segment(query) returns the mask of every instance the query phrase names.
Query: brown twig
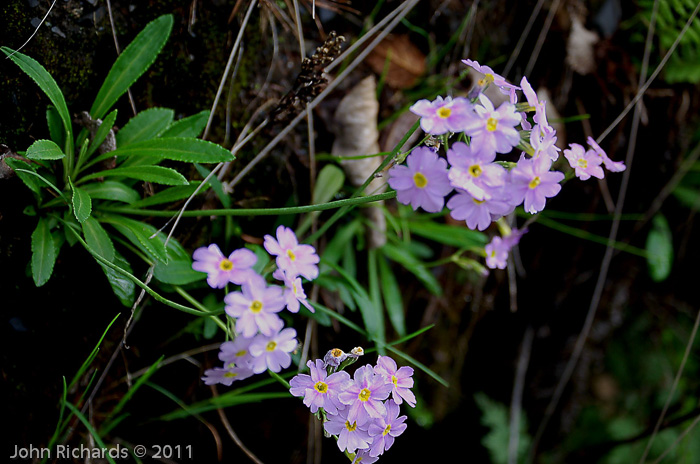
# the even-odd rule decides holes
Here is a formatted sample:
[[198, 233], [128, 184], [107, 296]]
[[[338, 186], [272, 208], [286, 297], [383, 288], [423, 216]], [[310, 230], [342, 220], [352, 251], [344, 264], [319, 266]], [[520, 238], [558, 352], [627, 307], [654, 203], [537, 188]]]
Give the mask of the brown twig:
[[[217, 412], [219, 416], [221, 421], [225, 428], [227, 432], [234, 442], [251, 460], [257, 464], [263, 464], [263, 462], [252, 453], [245, 445], [240, 439], [236, 433], [233, 429], [224, 412], [222, 408], [217, 408]], [[213, 384], [211, 388], [212, 393], [215, 398], [219, 396], [217, 390]]]
[[[625, 161], [627, 167], [623, 174], [614, 212], [614, 216], [608, 238], [608, 243], [603, 257], [595, 286], [583, 326], [576, 340], [572, 354], [568, 361], [547, 407], [543, 418], [533, 439], [529, 455], [528, 462], [533, 462], [539, 441], [549, 421], [558, 405], [565, 388], [569, 381], [580, 358], [595, 318], [596, 313], [601, 299], [614, 251], [613, 244], [616, 240], [632, 167], [641, 112], [641, 104], [637, 104], [635, 110], [630, 131], [630, 140]], [[649, 27], [642, 66], [640, 73], [640, 88], [644, 86], [651, 48], [651, 44], [656, 16], [653, 13]]]

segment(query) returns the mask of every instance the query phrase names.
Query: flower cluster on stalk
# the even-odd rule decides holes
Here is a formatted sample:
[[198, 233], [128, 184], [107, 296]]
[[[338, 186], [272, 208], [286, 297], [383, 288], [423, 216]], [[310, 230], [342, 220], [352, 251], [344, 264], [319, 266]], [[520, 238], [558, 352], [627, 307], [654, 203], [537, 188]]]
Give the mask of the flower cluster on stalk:
[[253, 270], [257, 260], [256, 254], [245, 248], [235, 250], [227, 258], [216, 244], [196, 249], [193, 255], [193, 269], [207, 274], [207, 282], [212, 288], [219, 289], [231, 284], [240, 286], [239, 290], [227, 293], [224, 299], [226, 314], [232, 318], [235, 335], [233, 339], [222, 344], [218, 355], [224, 366], [205, 370], [203, 380], [208, 385], [219, 383], [229, 386], [234, 382], [268, 370], [278, 372], [290, 366], [292, 352], [297, 348], [296, 331], [292, 328], [286, 328], [278, 313], [286, 309], [296, 314], [302, 305], [314, 312], [313, 307], [308, 303], [302, 284], [302, 277], [313, 281], [318, 275], [319, 258], [313, 246], [300, 244], [292, 229], [279, 225], [275, 238], [267, 234], [264, 238], [264, 247], [275, 260], [277, 268], [271, 275], [283, 285], [269, 285], [264, 277]]
[[[468, 228], [484, 231], [494, 222], [511, 213], [521, 204], [526, 212], [534, 214], [544, 210], [547, 200], [559, 194], [565, 174], [552, 168], [559, 158], [556, 131], [547, 121], [546, 102], [540, 101], [525, 76], [517, 87], [488, 67], [471, 60], [463, 60], [464, 64], [484, 75], [466, 97], [437, 97], [434, 101], [420, 100], [409, 109], [419, 117], [422, 130], [446, 143], [452, 135], [458, 134], [459, 141], [448, 145], [445, 159], [438, 154], [436, 149], [423, 146], [413, 149], [406, 159], [406, 165], [396, 165], [389, 170], [388, 183], [397, 193], [397, 201], [432, 213], [441, 212], [446, 205], [453, 219], [465, 222]], [[589, 149], [573, 142], [563, 153], [575, 176], [582, 180], [604, 177], [603, 167], [612, 173], [625, 170], [625, 163], [612, 161], [590, 136], [587, 141]], [[491, 268], [503, 268], [509, 250], [518, 242], [523, 232], [515, 230], [512, 234], [495, 238], [486, 248], [486, 265]], [[483, 91], [492, 84], [509, 98], [497, 108]], [[513, 150], [521, 151], [517, 162], [498, 159], [498, 155], [510, 154]], [[518, 102], [519, 90], [525, 97], [525, 102]], [[528, 113], [535, 113], [529, 121]]]
[[290, 392], [295, 396], [303, 398], [303, 403], [322, 421], [326, 433], [336, 438], [339, 449], [347, 454], [353, 462], [372, 463], [394, 444], [394, 439], [403, 433], [407, 427], [405, 415], [400, 415], [400, 405], [405, 403], [414, 408], [417, 400], [411, 390], [413, 386], [413, 369], [407, 366], [399, 367], [391, 357], [379, 356], [375, 365], [367, 364], [357, 368], [352, 377], [344, 369], [356, 361], [363, 352], [361, 348], [355, 348], [348, 354], [337, 348], [328, 352], [324, 358], [306, 362], [310, 374], [299, 374], [290, 380]]

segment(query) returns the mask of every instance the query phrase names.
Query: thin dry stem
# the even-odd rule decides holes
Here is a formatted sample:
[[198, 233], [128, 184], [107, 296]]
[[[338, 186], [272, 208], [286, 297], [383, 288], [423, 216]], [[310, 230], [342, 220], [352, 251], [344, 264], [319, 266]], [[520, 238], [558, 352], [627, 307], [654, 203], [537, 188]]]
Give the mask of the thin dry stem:
[[519, 357], [516, 370], [516, 375], [511, 398], [511, 403], [509, 427], [508, 456], [508, 464], [517, 464], [518, 460], [518, 444], [520, 428], [520, 417], [522, 409], [522, 399], [525, 383], [525, 379], [529, 362], [531, 349], [534, 337], [534, 331], [533, 327], [528, 327], [525, 332], [521, 346]]
[[[601, 299], [614, 249], [613, 244], [616, 239], [632, 167], [641, 111], [641, 105], [637, 105], [634, 115], [630, 132], [630, 138], [626, 158], [626, 169], [623, 174], [607, 244], [604, 256], [601, 263], [597, 281], [593, 292], [584, 324], [577, 338], [572, 354], [558, 383], [547, 407], [543, 419], [538, 428], [532, 444], [529, 456], [529, 462], [533, 462], [538, 443], [550, 419], [558, 405], [565, 388], [569, 381], [579, 360], [591, 329]], [[640, 76], [640, 87], [644, 82], [651, 49], [651, 40], [647, 40]], [[656, 17], [653, 13], [649, 27], [648, 38], [652, 36]]]
[[[235, 443], [251, 460], [257, 464], [263, 464], [263, 462], [252, 453], [245, 445], [240, 439], [234, 430], [229, 422], [223, 409], [217, 407], [217, 411], [221, 421], [229, 435]], [[211, 389], [214, 397], [218, 397], [218, 393], [216, 388], [212, 384]]]
[[629, 112], [643, 96], [648, 88], [662, 70], [673, 53], [700, 10], [700, 3], [699, 1], [696, 7], [679, 33], [676, 39], [664, 56], [661, 61], [647, 81], [639, 89], [635, 96], [620, 114], [596, 140], [596, 142], [600, 144], [605, 137], [624, 119]]
[[251, 0], [251, 2], [241, 25], [227, 62], [223, 75], [218, 88], [202, 138], [203, 140], [207, 139], [213, 118], [229, 72], [234, 58], [236, 55], [251, 14], [258, 0]]
[[[685, 349], [684, 355], [675, 378], [671, 389], [669, 392], [661, 413], [656, 423], [651, 436], [646, 446], [643, 454], [639, 464], [644, 464], [650, 450], [653, 442], [660, 428], [674, 395], [679, 383], [686, 363], [688, 359], [700, 325], [700, 311], [698, 311], [692, 331]], [[656, 462], [660, 461], [662, 458], [669, 450], [666, 451]], [[695, 423], [688, 428], [688, 430], [694, 427]], [[671, 450], [675, 444], [670, 448]]]
[[547, 34], [549, 32], [552, 22], [561, 2], [559, 0], [555, 0], [550, 8], [549, 12], [544, 25], [538, 36], [538, 38], [525, 70], [524, 75], [529, 75], [534, 67], [537, 60]]
[[21, 50], [31, 41], [43, 24], [51, 12], [57, 0], [54, 0], [51, 5], [49, 9], [36, 28], [29, 38], [18, 48], [5, 58], [8, 59]]
[[692, 429], [700, 423], [700, 414], [695, 419], [678, 437], [671, 445], [671, 446], [662, 453], [652, 464], [657, 464], [661, 462], [668, 454], [671, 451], [679, 444]]
[[[338, 77], [334, 80], [313, 100], [306, 107], [310, 110], [316, 106], [332, 91], [343, 81], [345, 77], [361, 63], [364, 59], [386, 36], [415, 5], [420, 0], [408, 0], [396, 9], [400, 11], [386, 29], [381, 32], [369, 46], [358, 55]], [[250, 171], [256, 165], [269, 154], [269, 153], [306, 115], [305, 111], [299, 114], [266, 145], [237, 175], [229, 184], [229, 188], [234, 188]], [[339, 60], [335, 60], [329, 67], [336, 63]]]
[[529, 18], [513, 51], [503, 71], [503, 77], [507, 77], [510, 72], [522, 49], [538, 14], [545, 0], [538, 0], [537, 4], [535, 5]]
[[[111, 30], [114, 43], [117, 54], [118, 55], [122, 54], [117, 36], [112, 11], [111, 4], [111, 0], [107, 0], [107, 7]], [[128, 88], [127, 93], [131, 108], [134, 115], [136, 115], [137, 111], [134, 99], [130, 88]]]

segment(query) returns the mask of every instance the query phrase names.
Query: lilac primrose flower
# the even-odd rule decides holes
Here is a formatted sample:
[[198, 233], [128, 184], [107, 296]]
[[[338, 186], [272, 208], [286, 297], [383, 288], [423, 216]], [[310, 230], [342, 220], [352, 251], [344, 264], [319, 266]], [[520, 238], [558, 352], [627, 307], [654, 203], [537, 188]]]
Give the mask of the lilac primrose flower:
[[626, 169], [626, 165], [621, 161], [616, 162], [610, 159], [604, 150], [597, 144], [593, 138], [589, 136], [587, 140], [588, 145], [592, 147], [595, 152], [601, 157], [604, 165], [607, 170], [613, 172], [621, 172]]
[[405, 400], [411, 407], [415, 407], [416, 403], [416, 399], [410, 388], [414, 386], [414, 381], [412, 377], [413, 371], [412, 367], [404, 366], [398, 369], [396, 363], [391, 357], [385, 356], [379, 356], [374, 372], [382, 377], [388, 383], [392, 384], [392, 399], [398, 406]]
[[503, 94], [512, 96], [515, 90], [519, 89], [518, 87], [507, 82], [505, 78], [494, 72], [493, 69], [485, 65], [481, 65], [476, 61], [466, 59], [461, 61], [483, 75], [485, 76], [477, 82], [477, 83], [480, 88], [484, 88], [492, 83], [498, 87]]
[[503, 240], [507, 246], [511, 249], [517, 245], [524, 234], [525, 235], [528, 231], [527, 227], [524, 229], [512, 229], [509, 235], [503, 236]]
[[324, 424], [325, 431], [338, 437], [337, 443], [340, 450], [354, 453], [359, 449], [364, 450], [369, 448], [371, 439], [365, 427], [363, 427], [355, 421], [348, 418], [348, 409], [344, 410], [338, 410], [337, 414], [328, 416], [328, 420]]
[[520, 239], [527, 231], [527, 229], [521, 230], [513, 229], [510, 235], [504, 237], [494, 236], [491, 242], [485, 246], [486, 258], [486, 266], [492, 269], [503, 269], [506, 267], [508, 254], [513, 247], [519, 243]]
[[345, 389], [352, 381], [348, 373], [344, 371], [341, 371], [328, 375], [323, 361], [318, 358], [315, 362], [310, 360], [306, 363], [310, 370], [310, 375], [304, 374], [298, 374], [290, 380], [290, 391], [292, 395], [299, 397], [303, 397], [304, 404], [309, 407], [312, 413], [316, 413], [319, 408], [323, 408], [328, 414], [337, 414], [338, 409], [344, 409], [345, 405], [340, 402], [338, 398], [339, 393]]
[[249, 351], [249, 346], [253, 338], [248, 338], [241, 336], [237, 336], [234, 340], [225, 342], [220, 346], [219, 359], [224, 362], [226, 366], [233, 364], [239, 366], [247, 366], [252, 358]]
[[493, 221], [508, 214], [513, 211], [514, 207], [509, 204], [505, 196], [505, 188], [501, 187], [500, 189], [492, 191], [491, 199], [478, 200], [467, 192], [457, 189], [457, 194], [451, 197], [447, 204], [451, 217], [457, 220], [464, 220], [470, 229], [482, 231], [488, 228]]
[[495, 163], [495, 152], [474, 150], [474, 147], [461, 142], [456, 142], [447, 150], [447, 158], [451, 166], [447, 177], [453, 187], [464, 190], [478, 200], [491, 199], [493, 189], [503, 186], [507, 172], [503, 167]]
[[310, 312], [314, 313], [315, 309], [308, 303], [306, 294], [303, 288], [301, 278], [297, 276], [291, 278], [286, 272], [281, 269], [278, 269], [273, 272], [273, 277], [285, 283], [285, 288], [283, 292], [286, 306], [289, 311], [296, 314], [300, 308], [300, 304], [303, 304]]
[[256, 335], [250, 345], [250, 352], [253, 358], [251, 361], [251, 367], [254, 373], [258, 374], [268, 369], [273, 372], [278, 372], [285, 368], [289, 367], [291, 363], [291, 358], [290, 353], [296, 349], [298, 344], [296, 338], [297, 334], [295, 329], [291, 328], [286, 328], [270, 336], [262, 334]]
[[546, 198], [551, 198], [558, 194], [561, 189], [560, 183], [565, 177], [563, 173], [556, 171], [549, 171], [552, 161], [547, 157], [542, 157], [535, 159], [529, 159], [522, 155], [517, 164], [510, 172], [511, 181], [509, 190], [514, 194], [514, 198], [517, 203], [524, 200], [524, 207], [527, 212], [533, 214], [543, 210], [546, 202]]
[[582, 180], [587, 180], [591, 177], [595, 177], [599, 179], [604, 179], [604, 172], [601, 166], [603, 159], [593, 150], [586, 151], [583, 146], [575, 143], [570, 143], [570, 149], [564, 149], [564, 155], [572, 168], [574, 168], [575, 175]]
[[271, 255], [276, 256], [276, 262], [278, 267], [284, 271], [291, 277], [300, 275], [304, 277], [308, 280], [313, 280], [318, 276], [319, 272], [317, 264], [320, 260], [313, 246], [299, 243], [295, 234], [291, 229], [284, 226], [278, 226], [276, 233], [277, 240], [269, 235], [265, 235], [264, 240], [264, 247]]
[[370, 418], [378, 418], [383, 416], [386, 412], [383, 402], [389, 395], [392, 391], [393, 383], [386, 383], [382, 376], [375, 374], [373, 367], [368, 364], [357, 369], [354, 374], [353, 383], [348, 386], [344, 392], [340, 393], [339, 398], [342, 403], [348, 405], [348, 420], [362, 426], [368, 422]]
[[[521, 81], [521, 87], [524, 94], [529, 105], [534, 108], [535, 112], [533, 119], [536, 125], [539, 125], [543, 128], [550, 128], [546, 115], [546, 102], [539, 100], [535, 91], [524, 76]], [[530, 129], [530, 124], [526, 122], [526, 118], [523, 116], [522, 128], [528, 130]]]
[[426, 147], [418, 147], [406, 159], [407, 166], [397, 165], [390, 169], [388, 182], [391, 187], [397, 191], [397, 199], [401, 204], [410, 205], [415, 210], [421, 207], [428, 212], [439, 212], [443, 209], [445, 196], [452, 190], [447, 175], [447, 162], [430, 149]]
[[337, 368], [340, 364], [348, 358], [348, 354], [347, 354], [338, 348], [333, 348], [327, 352], [323, 359], [324, 365], [327, 367]]
[[402, 434], [406, 429], [408, 425], [404, 423], [408, 416], [403, 415], [399, 417], [400, 410], [399, 405], [393, 402], [387, 402], [386, 406], [387, 414], [381, 418], [375, 419], [368, 427], [368, 433], [373, 439], [369, 452], [370, 456], [375, 457], [379, 456], [393, 445], [395, 438]]
[[376, 462], [380, 458], [376, 457], [369, 456], [369, 450], [364, 449], [362, 450], [358, 450], [355, 454], [355, 456], [351, 464], [371, 464]]
[[268, 287], [262, 277], [258, 276], [241, 285], [241, 292], [233, 292], [225, 296], [224, 300], [226, 304], [225, 310], [228, 315], [237, 319], [235, 328], [236, 332], [247, 338], [254, 336], [258, 331], [269, 336], [280, 330], [283, 326], [283, 322], [276, 313], [282, 310], [285, 305], [281, 287], [274, 286]]
[[489, 153], [509, 153], [520, 141], [520, 136], [515, 127], [521, 120], [521, 115], [515, 110], [515, 105], [508, 103], [501, 104], [497, 110], [486, 95], [480, 93], [479, 98], [481, 105], [474, 106], [475, 117], [464, 127], [464, 132], [471, 137], [471, 145], [473, 150]]
[[207, 247], [200, 247], [194, 251], [192, 268], [197, 271], [208, 273], [207, 280], [208, 284], [213, 288], [224, 288], [228, 282], [240, 285], [247, 281], [250, 276], [256, 273], [250, 268], [256, 263], [257, 259], [256, 255], [250, 250], [243, 248], [233, 251], [227, 259], [216, 244], [212, 244]]
[[433, 135], [440, 135], [449, 132], [462, 132], [464, 126], [468, 121], [472, 113], [472, 104], [466, 99], [461, 97], [457, 97], [453, 99], [449, 96], [444, 99], [439, 95], [433, 102], [425, 99], [420, 100], [410, 107], [410, 111], [421, 117], [420, 124], [422, 129], [427, 133]]
[[203, 380], [206, 385], [213, 385], [218, 383], [229, 386], [235, 381], [245, 379], [253, 375], [253, 371], [249, 368], [245, 366], [232, 366], [234, 367], [221, 368], [219, 367], [205, 370]]
[[507, 259], [510, 248], [506, 242], [504, 242], [502, 238], [498, 236], [494, 236], [489, 244], [485, 245], [486, 259], [486, 266], [492, 269], [505, 269], [507, 263]]
[[558, 159], [560, 150], [556, 145], [557, 138], [556, 135], [556, 130], [550, 126], [543, 126], [537, 123], [532, 129], [530, 136], [530, 144], [534, 151], [533, 158], [538, 158], [542, 156], [547, 156], [550, 160], [555, 161]]

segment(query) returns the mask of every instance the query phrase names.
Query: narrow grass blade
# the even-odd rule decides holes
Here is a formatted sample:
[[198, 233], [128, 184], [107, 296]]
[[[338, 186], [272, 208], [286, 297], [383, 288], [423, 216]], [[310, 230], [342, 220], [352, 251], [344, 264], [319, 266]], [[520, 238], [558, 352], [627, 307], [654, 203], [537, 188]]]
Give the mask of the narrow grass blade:
[[[75, 406], [69, 403], [66, 403], [66, 407], [80, 420], [94, 439], [98, 447], [103, 449], [107, 448], [107, 447], [100, 436], [87, 419]], [[110, 457], [109, 453], [104, 453], [104, 458], [111, 464], [116, 464], [116, 462]]]
[[100, 434], [103, 435], [107, 434], [116, 425], [114, 422], [114, 418], [118, 416], [126, 405], [141, 386], [143, 386], [158, 369], [165, 356], [163, 354], [155, 363], [151, 365], [149, 369], [141, 376], [137, 380], [112, 410], [104, 421], [100, 429]]

